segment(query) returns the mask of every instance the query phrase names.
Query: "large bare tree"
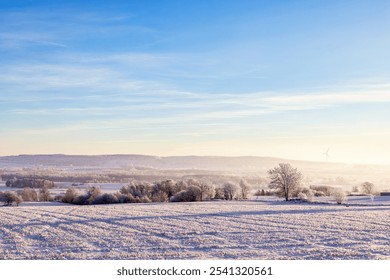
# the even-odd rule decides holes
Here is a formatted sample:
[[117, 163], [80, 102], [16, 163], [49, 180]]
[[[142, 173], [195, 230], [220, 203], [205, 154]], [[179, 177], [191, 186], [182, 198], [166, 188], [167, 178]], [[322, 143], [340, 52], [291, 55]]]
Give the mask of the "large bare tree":
[[278, 166], [268, 171], [269, 176], [270, 180], [269, 187], [273, 189], [277, 189], [280, 194], [285, 197], [286, 201], [290, 200], [292, 194], [294, 190], [300, 186], [302, 179], [302, 175], [297, 169], [292, 167], [289, 163], [279, 163]]

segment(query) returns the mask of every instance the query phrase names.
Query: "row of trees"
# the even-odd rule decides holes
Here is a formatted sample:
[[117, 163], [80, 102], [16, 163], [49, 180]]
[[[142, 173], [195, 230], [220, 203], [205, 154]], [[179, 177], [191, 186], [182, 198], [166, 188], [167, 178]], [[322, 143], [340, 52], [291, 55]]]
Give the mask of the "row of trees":
[[145, 182], [139, 182], [133, 181], [128, 185], [121, 188], [119, 192], [109, 194], [101, 192], [100, 188], [96, 187], [90, 187], [85, 194], [79, 194], [77, 190], [72, 187], [67, 190], [63, 197], [59, 198], [62, 202], [82, 205], [93, 204], [123, 203], [152, 202], [184, 202], [201, 201], [213, 199], [223, 199], [227, 200], [240, 199], [247, 199], [250, 191], [250, 185], [242, 179], [239, 185], [232, 182], [227, 182], [221, 187], [215, 187], [214, 185], [198, 180], [190, 179], [176, 182], [172, 180], [166, 180], [152, 184]]
[[[119, 192], [111, 194], [103, 194], [99, 187], [90, 187], [85, 194], [79, 194], [77, 190], [69, 187], [64, 196], [57, 198], [63, 202], [82, 205], [89, 204], [124, 203], [143, 202], [181, 202], [200, 201], [212, 199], [223, 199], [227, 200], [240, 199], [247, 199], [250, 191], [250, 186], [245, 180], [241, 180], [239, 184], [231, 182], [224, 183], [222, 187], [216, 187], [209, 183], [193, 179], [179, 181], [165, 180], [152, 184], [133, 181], [128, 185], [121, 188]], [[287, 201], [293, 198], [298, 198], [302, 200], [311, 200], [313, 196], [328, 195], [335, 195], [337, 203], [345, 201], [345, 193], [339, 190], [321, 186], [313, 186], [309, 188], [303, 188], [301, 185], [303, 176], [298, 170], [287, 163], [282, 163], [268, 171], [270, 181], [268, 186], [272, 192], [266, 192], [282, 196]], [[17, 193], [8, 192], [2, 193], [0, 199], [7, 205], [11, 205], [14, 201], [17, 205], [22, 201], [48, 201], [53, 200], [49, 191], [49, 187], [44, 185], [39, 191], [39, 195], [34, 189], [27, 187]], [[363, 190], [369, 194], [374, 193], [374, 184], [367, 182], [362, 184]]]
[[[310, 200], [313, 195], [318, 196], [334, 196], [337, 203], [340, 204], [346, 201], [346, 192], [338, 188], [334, 188], [326, 186], [312, 186], [309, 188], [301, 188], [302, 178], [302, 174], [298, 170], [287, 163], [280, 163], [278, 166], [268, 171], [268, 174], [270, 179], [269, 188], [274, 189], [276, 194], [285, 198], [286, 201], [290, 200], [291, 198], [296, 197], [303, 200]], [[374, 184], [370, 182], [365, 182], [360, 186], [362, 193], [372, 195], [376, 193]], [[354, 193], [359, 191], [359, 187], [354, 187], [353, 189]]]
[[29, 201], [45, 201], [45, 202], [54, 200], [53, 196], [50, 193], [49, 188], [45, 187], [40, 189], [39, 189], [38, 193], [35, 189], [31, 188], [23, 188], [25, 189], [14, 192], [16, 191], [10, 191], [0, 192], [0, 202], [3, 202], [4, 205], [9, 206], [14, 205], [12, 204], [18, 205], [22, 202], [24, 201], [28, 202]]
[[24, 178], [20, 179], [9, 179], [5, 182], [7, 187], [18, 188], [54, 188], [56, 184], [52, 181], [44, 179], [35, 179], [27, 178]]

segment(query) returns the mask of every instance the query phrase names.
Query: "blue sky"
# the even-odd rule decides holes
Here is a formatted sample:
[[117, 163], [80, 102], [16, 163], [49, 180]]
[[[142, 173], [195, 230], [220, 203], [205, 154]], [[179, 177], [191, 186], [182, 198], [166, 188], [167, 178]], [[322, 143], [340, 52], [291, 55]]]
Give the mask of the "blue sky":
[[390, 51], [390, 6], [389, 1], [183, 1], [0, 1], [0, 155], [50, 153], [89, 154], [129, 153], [163, 155], [239, 155], [270, 156], [321, 161], [326, 159], [323, 154], [329, 147], [329, 161], [390, 164]]

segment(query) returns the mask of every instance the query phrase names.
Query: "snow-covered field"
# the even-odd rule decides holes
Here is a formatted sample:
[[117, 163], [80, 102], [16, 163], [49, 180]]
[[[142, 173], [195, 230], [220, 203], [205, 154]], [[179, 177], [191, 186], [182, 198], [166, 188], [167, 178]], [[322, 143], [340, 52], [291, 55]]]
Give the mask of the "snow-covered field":
[[334, 259], [390, 259], [390, 198], [386, 198], [379, 202], [352, 203], [348, 206], [331, 204], [288, 203], [271, 198], [248, 201], [218, 201], [190, 203], [132, 204], [101, 205], [93, 206], [77, 206], [58, 203], [25, 203], [18, 207], [0, 207], [0, 259], [146, 259]]

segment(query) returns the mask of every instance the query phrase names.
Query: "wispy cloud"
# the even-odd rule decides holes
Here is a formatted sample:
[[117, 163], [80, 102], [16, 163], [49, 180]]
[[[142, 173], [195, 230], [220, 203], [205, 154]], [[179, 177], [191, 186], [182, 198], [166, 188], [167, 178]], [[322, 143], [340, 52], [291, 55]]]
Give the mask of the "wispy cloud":
[[18, 32], [8, 33], [4, 32], [0, 34], [0, 46], [4, 48], [14, 49], [15, 48], [21, 48], [27, 46], [41, 45], [42, 46], [49, 46], [65, 48], [67, 47], [65, 44], [61, 43], [47, 33], [27, 32]]
[[292, 95], [283, 95], [264, 98], [263, 101], [271, 105], [283, 105], [289, 107], [293, 107], [298, 105], [304, 108], [316, 108], [326, 106], [333, 106], [346, 104], [361, 103], [375, 103], [390, 102], [390, 87], [386, 89], [377, 90], [375, 89], [364, 91], [359, 90], [355, 92], [325, 93], [312, 94]]

